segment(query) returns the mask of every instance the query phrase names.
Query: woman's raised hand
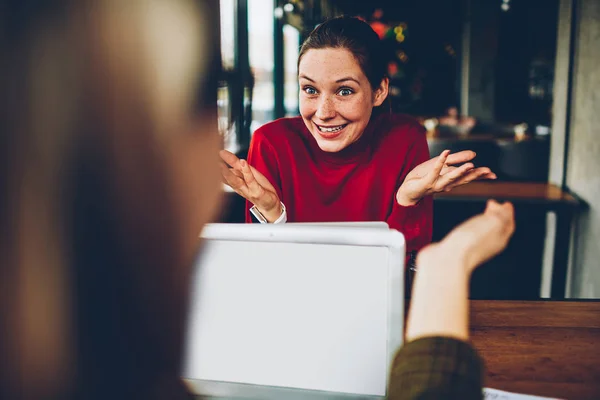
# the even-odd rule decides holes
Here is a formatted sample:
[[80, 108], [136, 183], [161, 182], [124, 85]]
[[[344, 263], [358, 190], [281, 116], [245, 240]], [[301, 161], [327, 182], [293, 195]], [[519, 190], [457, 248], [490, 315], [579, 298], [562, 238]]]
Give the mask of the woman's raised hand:
[[[427, 161], [419, 165], [409, 172], [400, 188], [397, 190], [396, 199], [399, 204], [405, 206], [410, 206], [415, 204], [424, 197], [438, 192], [449, 191], [454, 188], [479, 179], [496, 179], [496, 175], [487, 167], [483, 167], [475, 168], [473, 163], [469, 162], [475, 157], [476, 153], [472, 151], [468, 150], [450, 154], [450, 150], [445, 150], [442, 154]], [[456, 164], [463, 164], [460, 166], [453, 166]]]
[[282, 208], [280, 200], [274, 187], [263, 174], [248, 164], [246, 160], [240, 159], [232, 153], [222, 149], [220, 156], [223, 162], [221, 164], [221, 170], [223, 182], [229, 186], [237, 193], [255, 205], [261, 213], [269, 222], [273, 222], [279, 218], [282, 212]]

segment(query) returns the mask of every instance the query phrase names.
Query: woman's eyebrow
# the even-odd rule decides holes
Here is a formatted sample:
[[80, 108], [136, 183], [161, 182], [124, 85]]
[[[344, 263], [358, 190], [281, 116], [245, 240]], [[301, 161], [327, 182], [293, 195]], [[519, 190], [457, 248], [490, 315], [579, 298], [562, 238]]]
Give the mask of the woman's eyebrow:
[[[360, 84], [358, 80], [350, 76], [346, 77], [344, 77], [336, 80], [335, 83], [340, 83], [348, 81], [352, 81], [358, 84]], [[314, 83], [316, 81], [306, 75], [302, 74], [300, 76], [299, 74], [299, 79], [305, 79], [309, 81]]]
[[354, 78], [349, 76], [350, 77], [346, 77], [336, 80], [336, 83], [341, 83], [347, 81], [353, 81], [358, 84], [359, 84], [358, 80]]
[[316, 82], [314, 80], [307, 76], [303, 74], [299, 75], [300, 80], [301, 79], [305, 79], [308, 80], [312, 82]]

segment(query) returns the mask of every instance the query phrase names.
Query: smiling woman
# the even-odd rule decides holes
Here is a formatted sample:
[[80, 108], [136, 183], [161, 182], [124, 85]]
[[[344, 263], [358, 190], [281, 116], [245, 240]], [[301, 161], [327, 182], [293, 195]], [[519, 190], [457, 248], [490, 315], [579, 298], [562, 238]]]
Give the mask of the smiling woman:
[[226, 151], [221, 152], [223, 181], [248, 201], [247, 223], [254, 217], [263, 223], [298, 222], [386, 221], [391, 228], [401, 231], [407, 240], [407, 252], [417, 251], [432, 240], [432, 193], [448, 190], [476, 179], [496, 179], [490, 168], [475, 168], [471, 161], [476, 153], [466, 151], [450, 155], [447, 151], [430, 161], [424, 128], [410, 117], [384, 111], [389, 81], [385, 74], [386, 66], [380, 39], [368, 24], [356, 18], [338, 17], [320, 24], [308, 37], [300, 50], [298, 64], [300, 117], [280, 119], [265, 125], [254, 133], [247, 162]]
[[337, 152], [347, 147], [359, 139], [369, 123], [373, 108], [381, 105], [387, 96], [388, 90], [388, 83], [386, 79], [381, 79], [378, 87], [374, 91], [367, 77], [351, 52], [343, 48], [323, 48], [301, 53], [301, 62], [299, 68], [299, 80], [301, 91], [300, 111], [305, 124], [322, 150], [328, 152]]

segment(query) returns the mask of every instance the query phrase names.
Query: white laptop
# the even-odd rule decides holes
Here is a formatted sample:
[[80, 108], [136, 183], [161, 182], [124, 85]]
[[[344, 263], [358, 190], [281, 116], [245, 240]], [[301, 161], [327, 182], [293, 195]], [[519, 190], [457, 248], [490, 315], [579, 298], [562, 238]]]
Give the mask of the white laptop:
[[385, 397], [391, 361], [402, 343], [404, 306], [404, 267], [405, 243], [402, 234], [378, 224], [284, 224], [280, 225], [252, 224], [214, 224], [206, 226], [202, 234], [204, 244], [195, 268], [187, 333], [183, 377], [193, 393], [216, 398], [294, 399], [379, 399]]

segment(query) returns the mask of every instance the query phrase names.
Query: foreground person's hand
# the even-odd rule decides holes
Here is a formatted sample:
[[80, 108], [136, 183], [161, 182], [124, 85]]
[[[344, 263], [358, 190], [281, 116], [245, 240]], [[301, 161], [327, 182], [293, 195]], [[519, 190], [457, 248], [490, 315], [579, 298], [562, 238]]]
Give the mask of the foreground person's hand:
[[412, 341], [420, 338], [436, 336], [453, 338], [466, 341], [469, 337], [468, 314], [468, 296], [470, 277], [475, 268], [501, 252], [507, 245], [515, 229], [513, 204], [507, 203], [502, 205], [494, 201], [489, 201], [485, 211], [461, 224], [451, 231], [441, 242], [432, 244], [422, 249], [417, 258], [417, 267], [406, 331], [406, 341]]

